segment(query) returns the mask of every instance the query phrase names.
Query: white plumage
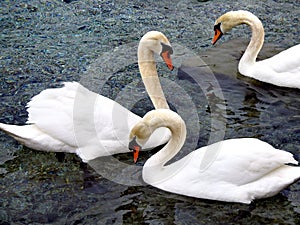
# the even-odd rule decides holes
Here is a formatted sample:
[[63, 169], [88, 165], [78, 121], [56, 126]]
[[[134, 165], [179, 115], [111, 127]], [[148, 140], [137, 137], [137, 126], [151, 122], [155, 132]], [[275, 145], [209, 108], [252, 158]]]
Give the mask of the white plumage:
[[[19, 126], [0, 123], [0, 128], [24, 145], [30, 148], [43, 151], [66, 152], [78, 154], [84, 162], [100, 157], [120, 153], [128, 152], [128, 135], [131, 129], [141, 118], [128, 110], [116, 102], [110, 99], [90, 91], [76, 82], [66, 82], [62, 88], [46, 89], [39, 94], [33, 97], [27, 106], [28, 116], [27, 125]], [[148, 77], [146, 85], [147, 92], [151, 93], [150, 97], [156, 107], [168, 107], [159, 83], [153, 55], [156, 53], [161, 55], [171, 70], [172, 68], [170, 54], [172, 49], [168, 40], [162, 33], [155, 31], [151, 31], [144, 35], [139, 44], [139, 67], [143, 78]], [[147, 144], [147, 148], [152, 148], [160, 145], [166, 142], [170, 136], [170, 132], [166, 128], [155, 133], [155, 137], [151, 138]], [[154, 91], [161, 91], [155, 95]]]
[[[140, 122], [135, 125], [130, 134], [130, 140], [134, 139], [137, 144], [143, 145], [154, 129], [161, 127], [166, 127], [171, 130], [172, 136], [167, 144], [161, 150], [146, 161], [143, 168], [143, 178], [145, 182], [160, 189], [170, 192], [199, 198], [230, 202], [251, 203], [252, 200], [256, 199], [269, 197], [275, 195], [287, 186], [300, 178], [300, 167], [290, 166], [285, 164], [298, 164], [291, 153], [273, 148], [271, 145], [258, 139], [250, 138], [241, 138], [225, 140], [208, 146], [203, 147], [192, 152], [183, 158], [169, 165], [164, 165], [171, 159], [172, 159], [181, 148], [185, 140], [186, 132], [185, 124], [179, 115], [172, 111], [167, 109], [157, 109], [147, 113]], [[208, 162], [206, 167], [202, 167], [202, 162]], [[214, 152], [214, 154], [206, 154], [208, 150]]]
[[260, 20], [253, 14], [247, 11], [241, 10], [237, 11], [231, 11], [224, 14], [217, 19], [215, 23], [215, 35], [213, 41], [214, 45], [220, 37], [225, 33], [231, 30], [232, 28], [241, 24], [246, 24], [250, 26], [252, 31], [252, 36], [249, 44], [238, 65], [239, 72], [244, 75], [264, 82], [283, 87], [300, 88], [300, 44], [294, 46], [270, 58], [260, 61], [256, 61], [257, 56], [263, 45], [264, 41], [264, 29]]

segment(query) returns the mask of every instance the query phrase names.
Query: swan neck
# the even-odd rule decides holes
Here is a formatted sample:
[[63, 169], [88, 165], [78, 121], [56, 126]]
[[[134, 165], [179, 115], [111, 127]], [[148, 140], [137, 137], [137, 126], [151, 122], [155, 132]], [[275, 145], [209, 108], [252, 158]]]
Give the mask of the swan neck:
[[155, 61], [154, 56], [154, 52], [151, 50], [141, 42], [139, 45], [138, 50], [138, 63], [141, 76], [147, 92], [156, 110], [157, 109], [169, 109], [169, 106], [167, 102], [160, 83], [158, 75]]
[[146, 161], [143, 168], [143, 176], [146, 182], [151, 183], [157, 182], [162, 180], [170, 175], [166, 170], [164, 174], [164, 169], [166, 168], [165, 164], [175, 156], [181, 149], [185, 141], [186, 137], [186, 127], [184, 122], [179, 115], [169, 110], [168, 111], [172, 113], [168, 113], [160, 114], [158, 118], [153, 118], [149, 126], [154, 130], [160, 127], [164, 127], [168, 128], [171, 132], [171, 137], [168, 143], [158, 152]]
[[264, 31], [263, 26], [261, 22], [257, 17], [253, 15], [254, 16], [249, 16], [245, 18], [244, 18], [242, 22], [250, 26], [252, 33], [251, 39], [247, 47], [245, 52], [242, 57], [240, 61], [240, 66], [242, 66], [246, 64], [248, 66], [253, 65], [256, 61], [257, 56], [263, 45], [264, 41]]

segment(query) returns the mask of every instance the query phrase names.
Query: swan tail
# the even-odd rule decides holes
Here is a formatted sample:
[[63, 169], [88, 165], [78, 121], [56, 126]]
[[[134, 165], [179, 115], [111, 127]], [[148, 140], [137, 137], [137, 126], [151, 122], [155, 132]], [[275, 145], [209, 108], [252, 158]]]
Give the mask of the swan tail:
[[[298, 165], [298, 162], [294, 157], [292, 153], [282, 150], [280, 150], [281, 156], [280, 154], [281, 162], [284, 164], [289, 164]], [[296, 168], [298, 168], [297, 166]]]
[[28, 126], [32, 126], [30, 125], [26, 125], [22, 126], [12, 125], [0, 123], [0, 129], [2, 130], [6, 133], [11, 136], [15, 139], [19, 141], [23, 139], [29, 138], [28, 137], [28, 135], [32, 133], [30, 132], [28, 132], [30, 128], [28, 130]]
[[251, 190], [249, 194], [249, 199], [253, 200], [254, 199], [258, 199], [262, 198], [271, 197], [277, 194], [282, 190], [295, 182], [300, 179], [300, 167], [296, 166], [284, 165], [268, 174], [257, 182], [255, 182], [249, 185], [247, 185], [249, 189], [247, 190]]
[[284, 186], [286, 186], [300, 179], [300, 167], [296, 166], [285, 165], [281, 167], [276, 171], [275, 170], [276, 175], [287, 185]]
[[16, 140], [23, 145], [29, 147], [29, 148], [41, 151], [64, 152], [75, 152], [75, 151], [71, 146], [67, 146], [65, 145], [60, 141], [48, 135], [41, 131], [38, 127], [33, 124], [19, 126], [17, 125], [12, 125], [0, 123], [0, 129]]

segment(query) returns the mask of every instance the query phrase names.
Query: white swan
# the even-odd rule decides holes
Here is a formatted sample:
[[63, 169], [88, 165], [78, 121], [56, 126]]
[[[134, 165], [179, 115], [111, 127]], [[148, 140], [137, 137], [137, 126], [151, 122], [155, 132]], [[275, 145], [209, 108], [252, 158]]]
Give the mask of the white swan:
[[238, 11], [231, 11], [224, 14], [217, 19], [214, 26], [215, 33], [212, 44], [215, 44], [223, 34], [231, 30], [232, 28], [241, 24], [246, 24], [250, 26], [252, 31], [252, 36], [249, 44], [238, 65], [239, 72], [244, 75], [264, 82], [283, 87], [300, 88], [300, 44], [294, 46], [270, 58], [256, 62], [257, 56], [263, 45], [264, 39], [264, 30], [261, 21], [253, 14], [247, 11], [240, 10]]
[[[186, 134], [186, 130], [185, 123], [178, 114], [168, 109], [157, 109], [149, 112], [144, 116], [142, 120], [133, 127], [129, 137], [130, 141], [129, 148], [134, 151], [134, 160], [137, 160], [138, 153], [144, 144], [155, 130], [160, 127], [166, 127], [170, 129], [172, 135], [168, 143], [158, 152], [147, 160], [144, 165], [142, 175], [145, 182], [160, 189], [170, 192], [193, 197], [216, 200], [231, 202], [250, 203], [253, 199], [269, 197], [274, 195], [291, 183], [300, 178], [300, 167], [290, 166], [285, 164], [298, 164], [291, 153], [273, 148], [272, 146], [265, 142], [252, 138], [229, 139], [198, 149], [192, 152], [185, 157], [169, 165], [165, 165], [181, 148], [185, 140]], [[210, 151], [214, 150], [218, 148], [217, 154], [211, 164], [202, 171], [199, 166], [206, 155], [206, 151]]]
[[[21, 126], [0, 123], [0, 129], [7, 133], [24, 145], [35, 150], [76, 153], [85, 162], [101, 156], [111, 155], [117, 153], [128, 152], [128, 135], [131, 129], [141, 118], [120, 105], [116, 102], [110, 99], [90, 91], [76, 82], [66, 82], [62, 88], [48, 89], [33, 97], [27, 105], [28, 116], [27, 125]], [[155, 31], [151, 31], [144, 35], [141, 40], [138, 49], [138, 61], [141, 74], [145, 83], [146, 88], [155, 107], [160, 108], [169, 108], [160, 86], [154, 58], [154, 53], [160, 54], [170, 69], [174, 69], [172, 63], [170, 56], [172, 49], [168, 40], [162, 33]], [[166, 142], [170, 136], [170, 132], [165, 128], [157, 132], [153, 138], [147, 142], [147, 148], [152, 148], [160, 145]], [[92, 106], [94, 111], [90, 112], [92, 108], [88, 106]]]

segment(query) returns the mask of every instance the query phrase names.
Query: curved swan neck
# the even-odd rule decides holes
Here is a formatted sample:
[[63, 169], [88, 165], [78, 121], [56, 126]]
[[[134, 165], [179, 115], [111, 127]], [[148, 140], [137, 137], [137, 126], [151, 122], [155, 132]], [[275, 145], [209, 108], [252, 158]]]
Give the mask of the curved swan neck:
[[144, 84], [147, 92], [153, 104], [156, 109], [169, 109], [169, 106], [167, 102], [161, 86], [157, 72], [156, 64], [154, 58], [154, 52], [145, 44], [146, 42], [141, 41], [138, 48], [138, 62], [139, 68], [142, 78]]
[[167, 162], [175, 156], [179, 152], [183, 145], [185, 141], [186, 135], [186, 128], [185, 123], [179, 115], [171, 110], [162, 109], [160, 110], [154, 110], [146, 114], [150, 116], [147, 119], [147, 124], [153, 131], [160, 127], [166, 127], [171, 130], [172, 135], [168, 143], [158, 152], [150, 158], [146, 162], [143, 169], [143, 173], [147, 173], [148, 178], [149, 174], [153, 174], [152, 178], [158, 176], [157, 170], [161, 170]]
[[242, 24], [243, 23], [249, 25], [252, 31], [252, 34], [250, 42], [247, 48], [240, 61], [239, 66], [240, 67], [245, 64], [249, 65], [253, 65], [256, 61], [257, 56], [263, 45], [264, 41], [264, 31], [263, 26], [261, 22], [256, 16], [251, 13], [247, 12], [249, 13], [243, 13], [240, 18], [239, 16], [240, 24]]

